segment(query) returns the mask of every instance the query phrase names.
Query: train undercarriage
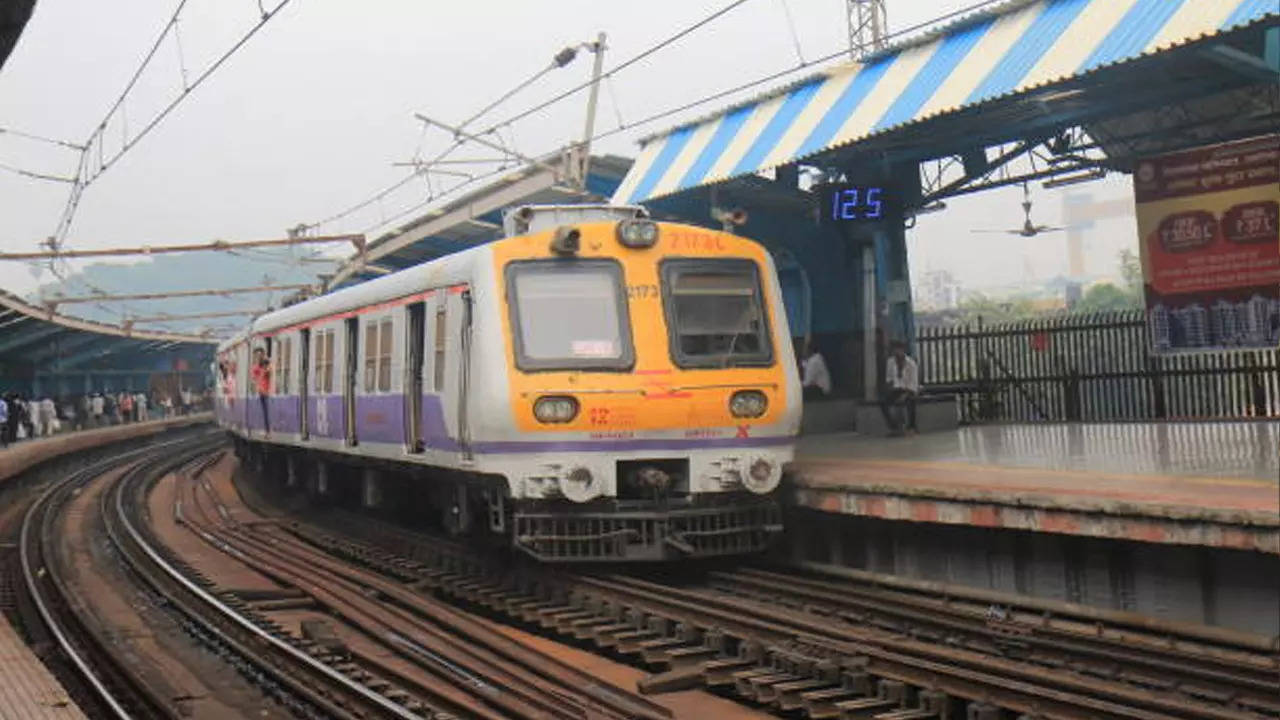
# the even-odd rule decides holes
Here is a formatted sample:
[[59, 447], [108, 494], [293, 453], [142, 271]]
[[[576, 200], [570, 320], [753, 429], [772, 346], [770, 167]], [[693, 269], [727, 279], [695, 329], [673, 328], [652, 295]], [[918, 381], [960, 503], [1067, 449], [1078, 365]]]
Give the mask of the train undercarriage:
[[656, 562], [750, 554], [765, 551], [782, 531], [781, 512], [775, 498], [742, 491], [690, 496], [653, 493], [645, 497], [601, 498], [582, 504], [563, 499], [511, 500], [505, 478], [427, 467], [406, 467], [398, 463], [379, 461], [356, 465], [343, 455], [266, 446], [236, 437], [235, 448], [238, 456], [264, 481], [282, 483], [286, 489], [309, 495], [313, 501], [363, 510], [409, 526], [435, 529], [455, 537], [508, 546], [541, 562], [562, 563], [618, 562]]

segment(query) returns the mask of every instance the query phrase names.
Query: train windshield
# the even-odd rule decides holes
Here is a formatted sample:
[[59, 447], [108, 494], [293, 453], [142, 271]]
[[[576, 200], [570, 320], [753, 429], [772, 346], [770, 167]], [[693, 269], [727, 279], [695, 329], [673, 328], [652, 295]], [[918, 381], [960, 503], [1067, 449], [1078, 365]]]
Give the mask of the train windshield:
[[632, 365], [633, 353], [622, 285], [622, 272], [617, 262], [610, 260], [554, 260], [511, 263], [506, 271], [518, 368], [525, 370], [586, 369], [626, 369]]
[[763, 304], [759, 275], [756, 264], [748, 260], [730, 259], [700, 260], [682, 259], [665, 261], [662, 266], [663, 294], [673, 358], [679, 367], [725, 367], [739, 365], [769, 365], [774, 357]]

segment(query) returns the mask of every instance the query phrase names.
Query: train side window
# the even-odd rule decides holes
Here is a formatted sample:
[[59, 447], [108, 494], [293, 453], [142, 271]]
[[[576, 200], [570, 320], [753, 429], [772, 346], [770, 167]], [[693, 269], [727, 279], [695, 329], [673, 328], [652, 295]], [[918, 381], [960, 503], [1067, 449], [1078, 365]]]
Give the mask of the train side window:
[[379, 337], [377, 371], [379, 392], [387, 392], [391, 390], [393, 337], [393, 322], [389, 317], [379, 322]]
[[289, 385], [291, 365], [291, 338], [283, 337], [277, 337], [274, 341], [274, 359], [272, 385], [272, 394], [279, 396], [289, 395]]
[[283, 351], [279, 359], [280, 366], [282, 367], [282, 380], [280, 385], [281, 395], [289, 395], [292, 387], [291, 382], [292, 358], [292, 338], [286, 337], [283, 341]]
[[334, 341], [335, 334], [333, 329], [317, 331], [314, 336], [313, 351], [315, 363], [313, 387], [316, 393], [331, 393], [333, 387]]
[[322, 391], [327, 394], [332, 394], [334, 386], [335, 344], [336, 331], [331, 328], [323, 332], [323, 348], [325, 361], [322, 378], [323, 384]]
[[376, 360], [378, 344], [378, 324], [371, 320], [365, 325], [364, 358], [364, 378], [363, 385], [364, 391], [368, 393], [376, 391]]
[[443, 392], [445, 373], [446, 323], [446, 299], [442, 296], [436, 309], [434, 334], [433, 387], [437, 393]]

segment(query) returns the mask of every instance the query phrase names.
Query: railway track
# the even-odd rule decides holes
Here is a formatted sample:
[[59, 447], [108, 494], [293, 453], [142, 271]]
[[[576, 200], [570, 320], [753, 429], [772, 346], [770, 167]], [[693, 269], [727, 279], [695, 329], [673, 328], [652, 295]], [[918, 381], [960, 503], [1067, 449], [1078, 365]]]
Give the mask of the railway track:
[[1266, 643], [1233, 641], [1229, 633], [1191, 632], [1185, 637], [1074, 613], [1064, 606], [1053, 613], [962, 601], [937, 592], [906, 592], [778, 570], [752, 568], [713, 572], [691, 583], [687, 577], [660, 582], [618, 574], [567, 573], [523, 565], [515, 568], [441, 539], [399, 529], [346, 513], [330, 513], [325, 521], [289, 524], [296, 537], [328, 552], [472, 608], [596, 648], [601, 652], [659, 670], [645, 685], [654, 690], [702, 686], [783, 712], [821, 718], [882, 716], [888, 718], [1000, 717], [1001, 710], [1048, 718], [1206, 718], [1248, 720], [1280, 717], [1280, 659]]
[[165, 702], [125, 670], [98, 628], [77, 613], [66, 581], [53, 557], [52, 549], [59, 540], [55, 533], [55, 520], [59, 510], [73, 494], [89, 483], [112, 472], [140, 464], [147, 450], [131, 450], [105, 459], [55, 481], [32, 501], [23, 517], [19, 532], [18, 559], [24, 595], [15, 604], [24, 611], [24, 624], [36, 645], [56, 649], [55, 653], [45, 652], [45, 659], [81, 707], [92, 716], [126, 718], [172, 718]]
[[37, 644], [57, 649], [44, 655], [79, 706], [91, 717], [140, 718], [179, 718], [185, 715], [178, 702], [153, 688], [106, 637], [107, 631], [85, 613], [56, 559], [55, 546], [67, 540], [56, 532], [58, 516], [71, 497], [97, 482], [108, 483], [99, 508], [109, 540], [156, 606], [168, 607], [197, 641], [220, 656], [296, 716], [313, 718], [424, 717], [325, 664], [324, 653], [308, 653], [306, 647], [293, 647], [249, 614], [221, 600], [206, 588], [198, 572], [166, 557], [166, 552], [149, 537], [140, 518], [139, 495], [152, 481], [186, 464], [200, 465], [221, 443], [220, 438], [203, 435], [121, 452], [50, 483], [28, 506], [19, 532], [18, 557], [24, 592], [17, 602], [29, 634]]
[[[335, 557], [269, 523], [239, 523], [199, 468], [186, 476], [175, 509], [184, 524], [213, 547], [231, 554], [243, 563], [289, 587], [296, 588], [331, 615], [413, 665], [410, 670], [397, 670], [374, 654], [351, 648], [348, 669], [375, 667], [385, 675], [392, 675], [404, 690], [420, 698], [434, 714], [468, 718], [669, 719], [670, 711], [636, 694], [617, 689], [560, 660], [527, 647], [498, 631], [493, 625], [383, 575]], [[137, 501], [120, 506], [141, 506]]]

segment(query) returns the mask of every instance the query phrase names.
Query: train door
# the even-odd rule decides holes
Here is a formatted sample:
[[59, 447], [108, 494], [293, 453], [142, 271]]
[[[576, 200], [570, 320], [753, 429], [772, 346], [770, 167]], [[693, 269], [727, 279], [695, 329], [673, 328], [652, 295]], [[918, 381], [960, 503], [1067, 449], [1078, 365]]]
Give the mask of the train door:
[[356, 386], [358, 366], [359, 330], [359, 317], [354, 317], [345, 319], [344, 328], [344, 355], [345, 359], [343, 388], [346, 441], [348, 445], [356, 445], [358, 441], [356, 429]]
[[403, 385], [406, 400], [404, 404], [405, 412], [406, 447], [410, 453], [421, 453], [424, 449], [421, 424], [425, 343], [425, 327], [426, 307], [424, 302], [407, 305], [407, 319], [408, 323], [406, 349], [405, 376]]
[[458, 365], [458, 424], [460, 449], [465, 459], [472, 459], [470, 438], [469, 417], [470, 365], [472, 326], [472, 297], [469, 287], [459, 294], [460, 310], [459, 350], [457, 359]]
[[311, 333], [309, 328], [300, 329], [299, 350], [298, 400], [300, 435], [302, 440], [309, 440], [309, 416], [308, 403], [311, 372], [310, 365], [311, 347], [310, 349]]

